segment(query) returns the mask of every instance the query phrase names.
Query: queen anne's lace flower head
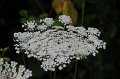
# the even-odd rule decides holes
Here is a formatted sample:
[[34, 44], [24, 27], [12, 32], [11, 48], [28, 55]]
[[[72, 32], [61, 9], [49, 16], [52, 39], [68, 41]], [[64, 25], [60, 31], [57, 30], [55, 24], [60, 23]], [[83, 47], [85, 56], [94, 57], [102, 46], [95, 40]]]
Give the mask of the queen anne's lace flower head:
[[27, 28], [23, 30], [26, 30], [24, 31], [30, 30], [34, 30], [37, 25], [37, 22], [36, 24], [34, 19], [33, 21], [28, 21], [25, 23], [23, 23], [25, 24], [21, 26], [24, 28]]
[[43, 19], [43, 22], [48, 26], [49, 26], [53, 25], [54, 21], [53, 18], [47, 18]]
[[27, 69], [22, 65], [18, 65], [16, 62], [12, 61], [10, 63], [6, 62], [1, 58], [0, 59], [0, 79], [27, 79], [32, 76], [32, 71], [31, 71]]
[[65, 25], [72, 23], [72, 18], [71, 20], [70, 16], [62, 15], [59, 16], [59, 21]]
[[[80, 60], [81, 59], [91, 54], [95, 56], [98, 51], [97, 49], [104, 48], [105, 50], [105, 45], [107, 44], [98, 38], [100, 36], [100, 32], [98, 29], [94, 28], [90, 28], [86, 29], [83, 27], [76, 27], [69, 25], [71, 23], [71, 19], [70, 17], [65, 15], [61, 15], [60, 17], [59, 15], [59, 21], [65, 25], [58, 28], [54, 28], [57, 27], [53, 25], [52, 24], [55, 21], [47, 21], [44, 19], [39, 22], [44, 22], [40, 25], [36, 25], [38, 26], [34, 29], [38, 29], [33, 31], [35, 32], [30, 32], [30, 31], [21, 33], [23, 32], [14, 33], [15, 41], [19, 44], [15, 44], [16, 53], [20, 53], [21, 50], [24, 51], [25, 55], [26, 53], [28, 57], [33, 57], [39, 60], [40, 61], [42, 61], [41, 67], [46, 71], [51, 70], [49, 71], [54, 71], [57, 66], [60, 71], [62, 69], [67, 66], [66, 65], [70, 63], [72, 59]], [[52, 26], [49, 26], [52, 28], [49, 28], [48, 24], [49, 25], [51, 25], [52, 25]], [[64, 28], [62, 27], [66, 27], [66, 31]], [[49, 19], [49, 20], [53, 20], [51, 19]], [[39, 26], [39, 30], [38, 28]], [[44, 26], [44, 30], [43, 28]], [[48, 20], [48, 17], [47, 19]]]

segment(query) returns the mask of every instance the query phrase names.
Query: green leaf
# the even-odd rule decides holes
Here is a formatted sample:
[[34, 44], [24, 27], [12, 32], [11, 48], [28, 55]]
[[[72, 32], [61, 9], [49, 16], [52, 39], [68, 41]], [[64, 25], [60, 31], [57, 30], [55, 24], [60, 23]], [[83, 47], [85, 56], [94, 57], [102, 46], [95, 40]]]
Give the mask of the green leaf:
[[0, 48], [0, 49], [1, 52], [5, 52], [10, 48], [8, 47], [4, 48]]
[[49, 16], [48, 15], [47, 13], [44, 13], [42, 14], [37, 18], [39, 19], [43, 19]]
[[21, 10], [20, 13], [20, 15], [24, 17], [28, 17], [28, 13], [27, 10]]
[[5, 52], [10, 48], [8, 47], [7, 47], [2, 50]]
[[9, 62], [10, 60], [11, 59], [7, 57], [3, 57], [3, 60]]

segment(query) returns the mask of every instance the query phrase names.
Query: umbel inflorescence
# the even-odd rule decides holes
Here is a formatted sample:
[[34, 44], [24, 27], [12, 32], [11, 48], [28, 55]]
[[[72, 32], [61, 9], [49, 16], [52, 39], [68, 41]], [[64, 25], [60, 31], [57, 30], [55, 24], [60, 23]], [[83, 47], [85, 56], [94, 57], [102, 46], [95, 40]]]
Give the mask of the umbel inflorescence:
[[100, 35], [100, 31], [96, 28], [90, 28], [86, 29], [83, 27], [75, 27], [71, 25], [72, 21], [70, 17], [65, 15], [60, 15], [58, 19], [58, 21], [62, 24], [60, 25], [55, 25], [55, 21], [51, 18], [40, 19], [39, 23], [36, 23], [35, 20], [31, 21], [27, 21], [24, 25], [21, 26], [24, 28], [25, 32], [21, 32], [15, 33], [14, 32], [15, 42], [17, 42], [15, 45], [16, 53], [24, 52], [29, 57], [33, 57], [42, 62], [41, 65], [42, 68], [46, 71], [50, 70], [51, 71], [55, 71], [56, 66], [60, 71], [62, 69], [74, 59], [79, 60], [89, 55], [93, 55], [95, 56], [97, 52], [98, 54], [98, 49], [102, 48], [105, 49], [106, 43], [101, 40], [98, 38]]
[[9, 62], [9, 63], [3, 60], [3, 58], [0, 58], [0, 79], [27, 79], [32, 76], [32, 71], [30, 71], [30, 70], [25, 68], [23, 65], [19, 65], [15, 62], [13, 61]]

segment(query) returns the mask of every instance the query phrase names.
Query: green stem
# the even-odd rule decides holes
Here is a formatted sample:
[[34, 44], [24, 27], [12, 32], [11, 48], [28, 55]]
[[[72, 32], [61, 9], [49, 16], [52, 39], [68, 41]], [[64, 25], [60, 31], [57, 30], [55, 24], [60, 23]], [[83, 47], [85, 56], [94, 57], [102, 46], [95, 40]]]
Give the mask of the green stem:
[[85, 5], [85, 0], [83, 0], [82, 12], [82, 17], [81, 22], [81, 26], [83, 26], [84, 17], [84, 13]]
[[[81, 22], [81, 26], [83, 26], [84, 18], [84, 14], [85, 4], [85, 0], [83, 0], [82, 11], [82, 15]], [[74, 79], [76, 79], [77, 71], [77, 59], [75, 65], [75, 66]]]
[[50, 72], [49, 71], [50, 79], [52, 79], [52, 73]]
[[22, 52], [22, 57], [24, 66], [26, 66], [25, 62], [25, 58], [23, 53]]
[[75, 70], [74, 75], [74, 79], [76, 79], [77, 69], [77, 61], [76, 59], [75, 66]]
[[2, 57], [4, 57], [4, 51], [2, 51]]
[[57, 70], [55, 70], [53, 78], [54, 79], [56, 78], [56, 74]]

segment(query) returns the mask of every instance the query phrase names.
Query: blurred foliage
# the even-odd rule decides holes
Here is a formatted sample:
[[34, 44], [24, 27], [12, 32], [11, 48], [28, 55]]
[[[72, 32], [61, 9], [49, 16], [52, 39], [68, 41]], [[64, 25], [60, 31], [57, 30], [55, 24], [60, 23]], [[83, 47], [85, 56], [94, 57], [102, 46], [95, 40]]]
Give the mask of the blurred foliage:
[[2, 58], [6, 61], [10, 61], [10, 58], [4, 56], [4, 54], [8, 51], [9, 47], [4, 47], [6, 48], [0, 48], [0, 58]]
[[[87, 57], [89, 58], [79, 61], [78, 60], [77, 79], [120, 79], [119, 70], [120, 72], [120, 21], [120, 12], [119, 8], [120, 0], [86, 0], [85, 4], [85, 8], [84, 23], [83, 22], [84, 27], [93, 27], [98, 28], [101, 32], [101, 39], [107, 42], [107, 49], [105, 50], [99, 50], [100, 53], [95, 56], [96, 57], [90, 56]], [[71, 16], [73, 21], [74, 21], [74, 25], [80, 26], [82, 11], [83, 4], [83, 0], [17, 0], [13, 1], [7, 0], [0, 0], [0, 47], [3, 49], [0, 49], [0, 54], [1, 54], [3, 50], [5, 52], [4, 57], [5, 60], [14, 60], [20, 63], [21, 64], [23, 64], [22, 54], [18, 55], [15, 52], [13, 45], [14, 45], [13, 38], [13, 33], [19, 31], [23, 30], [20, 25], [27, 21], [35, 19], [38, 22], [40, 18], [51, 17], [55, 19], [58, 15], [63, 14], [69, 15]], [[38, 61], [33, 58], [28, 59], [25, 54], [25, 58], [26, 66], [27, 67], [34, 71], [33, 72], [33, 77], [30, 79], [49, 79], [49, 74], [48, 72], [44, 72], [40, 67], [40, 63], [42, 63]], [[69, 66], [61, 71], [57, 70], [57, 74], [56, 79], [73, 79], [74, 71], [74, 62], [72, 62]], [[7, 46], [9, 46], [9, 50], [5, 51]], [[59, 21], [56, 25], [58, 24], [60, 25]], [[53, 76], [53, 71], [52, 74]]]
[[20, 14], [22, 17], [20, 20], [21, 23], [23, 24], [27, 21], [35, 20], [38, 24], [41, 17], [41, 19], [48, 17], [48, 14], [46, 13], [44, 13], [40, 15], [36, 16], [28, 14], [27, 10], [22, 10], [21, 9]]
[[6, 48], [0, 48], [0, 57], [3, 56], [4, 56], [5, 52], [10, 48], [8, 47], [4, 47]]
[[0, 52], [6, 52], [9, 48], [10, 47], [6, 47], [4, 48], [0, 48]]

